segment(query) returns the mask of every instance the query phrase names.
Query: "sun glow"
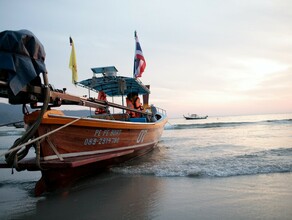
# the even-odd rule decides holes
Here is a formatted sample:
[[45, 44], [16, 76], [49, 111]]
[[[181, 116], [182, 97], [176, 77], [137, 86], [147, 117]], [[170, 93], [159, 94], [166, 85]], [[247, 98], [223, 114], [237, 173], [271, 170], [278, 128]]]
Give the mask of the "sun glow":
[[241, 67], [239, 80], [238, 87], [239, 90], [244, 90], [244, 91], [253, 89], [257, 87], [259, 83], [260, 83], [265, 79], [271, 75], [285, 70], [289, 68], [288, 64], [281, 63], [277, 61], [273, 60], [258, 58], [253, 58], [255, 59], [243, 60], [236, 62], [239, 63]]
[[250, 69], [252, 73], [259, 76], [263, 76], [277, 72], [283, 71], [289, 67], [289, 65], [281, 63], [277, 61], [264, 59], [253, 59], [251, 60], [246, 62], [246, 65], [249, 66]]

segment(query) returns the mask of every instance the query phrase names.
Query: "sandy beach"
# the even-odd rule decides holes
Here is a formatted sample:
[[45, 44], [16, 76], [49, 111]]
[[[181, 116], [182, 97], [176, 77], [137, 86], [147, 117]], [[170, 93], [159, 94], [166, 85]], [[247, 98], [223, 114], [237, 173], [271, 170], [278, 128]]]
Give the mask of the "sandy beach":
[[[219, 178], [173, 177], [139, 176], [128, 176], [110, 173], [104, 173], [85, 181], [80, 182], [69, 189], [57, 192], [38, 198], [34, 198], [32, 192], [27, 190], [28, 185], [22, 189], [5, 186], [0, 188], [2, 197], [0, 205], [1, 219], [97, 219], [291, 219], [292, 213], [292, 173], [274, 174], [268, 174]], [[15, 208], [9, 207], [9, 201], [14, 204]], [[18, 203], [12, 202], [11, 199], [18, 199]], [[10, 192], [13, 197], [8, 197]]]

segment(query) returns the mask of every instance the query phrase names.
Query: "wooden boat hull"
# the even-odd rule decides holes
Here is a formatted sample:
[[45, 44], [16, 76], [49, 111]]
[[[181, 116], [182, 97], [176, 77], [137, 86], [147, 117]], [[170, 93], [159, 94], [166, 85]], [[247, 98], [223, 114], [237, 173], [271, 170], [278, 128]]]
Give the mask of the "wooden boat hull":
[[102, 159], [102, 160], [75, 167], [51, 168], [46, 170], [42, 170], [42, 176], [40, 180], [36, 183], [35, 188], [35, 195], [38, 196], [45, 192], [49, 192], [54, 191], [57, 189], [67, 187], [74, 183], [74, 182], [83, 178], [97, 174], [105, 170], [110, 167], [124, 162], [137, 157], [142, 156], [147, 153], [153, 150], [154, 146], [150, 146], [141, 150], [137, 151], [133, 151], [132, 153], [123, 155], [121, 156], [117, 155], [113, 157], [107, 158]]
[[[36, 185], [34, 194], [39, 195], [46, 191], [51, 191], [60, 187], [64, 187], [83, 177], [97, 173], [106, 168], [145, 154], [152, 150], [157, 144], [162, 134], [167, 119], [161, 116], [158, 121], [154, 123], [120, 121], [89, 118], [82, 118], [72, 124], [57, 131], [55, 130], [77, 119], [74, 117], [68, 117], [63, 115], [61, 111], [51, 110], [46, 112], [38, 129], [37, 136], [45, 136], [40, 143], [40, 166], [36, 165], [35, 160], [24, 160], [19, 162], [19, 168], [30, 170], [41, 170], [42, 176]], [[33, 122], [38, 115], [38, 111], [26, 116], [25, 121], [29, 124]]]

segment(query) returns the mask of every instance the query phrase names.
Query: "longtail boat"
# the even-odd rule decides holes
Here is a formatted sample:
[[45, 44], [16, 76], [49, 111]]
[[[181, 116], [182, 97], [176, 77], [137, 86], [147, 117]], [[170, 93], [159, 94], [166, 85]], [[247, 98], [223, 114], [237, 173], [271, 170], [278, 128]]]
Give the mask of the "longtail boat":
[[[144, 85], [138, 78], [118, 76], [117, 69], [113, 66], [108, 67], [92, 68], [93, 74], [91, 78], [78, 82], [77, 85], [94, 92], [102, 92], [110, 97], [117, 97], [122, 99], [122, 105], [91, 97], [81, 97], [69, 94], [63, 89], [54, 89], [48, 81], [48, 73], [44, 62], [45, 58], [44, 48], [38, 39], [28, 30], [20, 31], [5, 31], [0, 33], [0, 97], [7, 98], [10, 104], [17, 105], [22, 105], [26, 130], [22, 137], [16, 140], [9, 150], [3, 154], [6, 162], [0, 163], [0, 168], [10, 168], [18, 170], [41, 171], [42, 176], [35, 186], [35, 196], [40, 195], [45, 192], [53, 191], [61, 187], [65, 187], [79, 179], [96, 173], [106, 168], [143, 155], [149, 152], [157, 145], [167, 121], [166, 111], [148, 103], [150, 90], [148, 86]], [[59, 107], [65, 105], [74, 105], [103, 110], [101, 114], [92, 114], [91, 109], [89, 115], [82, 117], [65, 115]], [[143, 96], [143, 104], [144, 110], [129, 107], [123, 103], [128, 94], [135, 94]], [[30, 149], [34, 149], [35, 153], [34, 157], [27, 156]], [[134, 113], [135, 117], [130, 116]]]
[[196, 114], [188, 114], [187, 116], [183, 115], [183, 117], [187, 120], [194, 120], [207, 119], [208, 118], [207, 114], [206, 116], [200, 116]]

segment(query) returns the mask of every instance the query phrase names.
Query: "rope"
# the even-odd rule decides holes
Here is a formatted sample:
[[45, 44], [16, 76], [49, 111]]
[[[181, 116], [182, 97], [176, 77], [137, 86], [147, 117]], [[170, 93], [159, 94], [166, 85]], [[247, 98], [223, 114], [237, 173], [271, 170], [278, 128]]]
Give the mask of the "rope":
[[168, 120], [167, 123], [172, 126], [173, 126], [175, 125], [171, 124]]
[[10, 154], [17, 150], [21, 149], [21, 148], [31, 144], [39, 140], [56, 132], [74, 123], [83, 118], [84, 117], [79, 117], [81, 118], [78, 118], [60, 127], [45, 134], [36, 138], [25, 143], [17, 146], [16, 147], [11, 149], [6, 152], [1, 154], [0, 157], [4, 155]]
[[8, 165], [10, 165], [13, 169], [13, 165], [17, 167], [17, 161], [21, 160], [22, 159], [26, 156], [28, 152], [30, 147], [27, 147], [27, 148], [20, 151], [14, 150], [17, 148], [18, 150], [21, 149], [16, 147], [26, 142], [34, 135], [38, 128], [41, 122], [42, 118], [48, 107], [49, 102], [50, 98], [50, 92], [48, 80], [47, 76], [47, 72], [43, 73], [44, 87], [44, 98], [43, 105], [40, 112], [39, 116], [32, 126], [24, 133], [22, 137], [16, 140], [13, 145], [10, 149], [12, 153], [6, 154], [5, 155], [5, 159]]
[[36, 145], [36, 163], [37, 167], [41, 170], [43, 170], [42, 166], [41, 168], [40, 157], [40, 142], [37, 142]]

